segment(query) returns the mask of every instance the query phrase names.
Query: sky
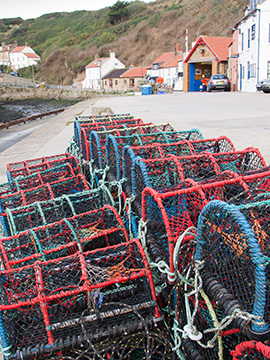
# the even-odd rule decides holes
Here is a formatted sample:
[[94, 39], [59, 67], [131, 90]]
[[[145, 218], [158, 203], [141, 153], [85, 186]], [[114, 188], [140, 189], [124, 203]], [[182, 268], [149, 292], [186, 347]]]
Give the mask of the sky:
[[[118, 0], [81, 0], [77, 1], [57, 0], [29, 0], [25, 1], [21, 0], [13, 0], [10, 4], [7, 0], [1, 4], [0, 11], [0, 18], [11, 18], [20, 17], [23, 19], [36, 18], [40, 16], [48, 13], [59, 12], [72, 12], [78, 10], [96, 10], [113, 5]], [[155, 0], [143, 0], [148, 3]], [[129, 2], [132, 0], [128, 0]]]

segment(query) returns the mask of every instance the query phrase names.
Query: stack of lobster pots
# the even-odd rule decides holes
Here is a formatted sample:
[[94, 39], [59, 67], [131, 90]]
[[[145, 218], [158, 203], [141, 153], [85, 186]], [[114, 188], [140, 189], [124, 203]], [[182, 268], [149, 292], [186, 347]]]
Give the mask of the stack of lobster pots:
[[118, 359], [179, 359], [183, 360], [270, 359], [270, 321], [269, 260], [270, 170], [258, 149], [251, 147], [238, 151], [225, 135], [206, 140], [198, 129], [177, 131], [170, 123], [157, 124], [144, 122], [128, 114], [110, 114], [98, 116], [77, 116], [74, 122], [74, 135], [65, 153], [36, 159], [25, 160], [7, 165], [7, 182], [0, 185], [0, 206], [1, 226], [0, 253], [2, 269], [0, 275], [0, 336], [2, 351], [6, 359]]

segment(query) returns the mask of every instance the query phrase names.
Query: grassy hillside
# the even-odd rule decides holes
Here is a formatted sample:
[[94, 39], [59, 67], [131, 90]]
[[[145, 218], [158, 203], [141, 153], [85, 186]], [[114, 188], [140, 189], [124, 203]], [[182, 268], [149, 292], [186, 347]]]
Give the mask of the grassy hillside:
[[228, 36], [232, 35], [229, 28], [234, 26], [237, 21], [242, 17], [244, 8], [247, 4], [247, 0], [158, 0], [148, 4], [141, 1], [131, 1], [127, 7], [129, 14], [128, 18], [117, 24], [111, 25], [109, 15], [109, 7], [96, 11], [78, 11], [70, 13], [55, 13], [47, 14], [35, 19], [23, 20], [19, 18], [15, 19], [0, 19], [0, 42], [13, 43], [16, 39], [19, 45], [23, 45], [26, 41], [40, 55], [42, 59], [36, 75], [39, 79], [54, 83], [58, 82], [60, 78], [66, 83], [71, 83], [74, 78], [79, 76], [87, 64], [92, 61], [96, 53], [102, 56], [108, 56], [110, 49], [114, 50], [118, 58], [128, 66], [132, 63], [139, 64], [142, 58], [144, 64], [149, 64], [164, 51], [173, 51], [178, 41], [184, 50], [185, 32], [187, 27], [189, 31], [189, 46], [199, 35]]

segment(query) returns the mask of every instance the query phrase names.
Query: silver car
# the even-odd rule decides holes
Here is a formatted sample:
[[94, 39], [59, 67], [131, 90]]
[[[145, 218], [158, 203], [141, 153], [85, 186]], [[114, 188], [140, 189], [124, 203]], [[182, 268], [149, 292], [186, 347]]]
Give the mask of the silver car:
[[257, 81], [256, 88], [258, 91], [261, 90], [265, 93], [270, 93], [270, 78], [269, 78], [262, 80], [258, 82]]
[[231, 89], [230, 81], [227, 77], [226, 74], [214, 74], [216, 75], [212, 75], [207, 85], [207, 91], [210, 92], [213, 90], [217, 90], [221, 89], [226, 91], [230, 91]]

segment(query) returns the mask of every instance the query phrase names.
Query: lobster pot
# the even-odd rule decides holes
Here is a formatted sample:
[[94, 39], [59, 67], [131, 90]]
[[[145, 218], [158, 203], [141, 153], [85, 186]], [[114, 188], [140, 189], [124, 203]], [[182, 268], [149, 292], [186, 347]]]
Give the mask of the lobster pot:
[[241, 151], [236, 151], [221, 153], [217, 153], [213, 154], [216, 161], [220, 167], [221, 171], [231, 170], [240, 174], [245, 174], [251, 171], [254, 171], [262, 169], [266, 167], [266, 164], [261, 154], [258, 149], [254, 148], [248, 148]]
[[68, 218], [63, 219], [57, 222], [28, 230], [7, 238], [1, 239], [0, 240], [2, 262], [7, 269], [24, 265], [29, 262], [31, 263], [37, 259], [44, 260], [68, 255], [76, 252], [105, 247], [128, 241], [128, 236], [124, 225], [120, 217], [114, 208], [106, 204], [104, 207], [85, 213]]
[[[211, 201], [203, 210], [198, 221], [197, 246], [196, 244], [195, 260], [204, 262], [201, 271], [203, 286], [210, 299], [218, 303], [228, 316], [236, 309], [246, 311], [252, 315], [257, 316], [257, 321], [251, 318], [250, 322], [239, 317], [234, 322], [234, 326], [250, 339], [270, 339], [269, 314], [269, 290], [268, 251], [266, 226], [263, 225], [263, 221], [267, 221], [268, 212], [257, 204], [237, 207], [220, 201]], [[218, 301], [224, 296], [224, 301]]]
[[71, 256], [45, 262], [40, 262], [14, 270], [1, 272], [1, 277], [6, 281], [1, 281], [0, 289], [1, 303], [1, 338], [3, 347], [10, 346], [10, 350], [5, 355], [9, 358], [20, 356], [26, 359], [36, 356], [42, 356], [71, 348], [79, 348], [88, 336], [94, 344], [99, 341], [108, 337], [113, 340], [120, 335], [134, 333], [143, 328], [142, 317], [151, 328], [155, 318], [160, 316], [157, 308], [151, 272], [141, 245], [136, 239], [128, 243], [89, 252], [84, 254], [78, 253]]
[[49, 184], [49, 183], [32, 189], [19, 191], [10, 195], [0, 196], [0, 216], [2, 225], [6, 236], [9, 236], [10, 234], [6, 220], [6, 214], [7, 208], [15, 208], [27, 205], [39, 201], [43, 201], [67, 194], [70, 194], [84, 191], [85, 190], [90, 190], [83, 175], [79, 174], [80, 175], [75, 176]]
[[80, 115], [76, 116], [75, 120], [76, 120], [80, 123], [96, 122], [99, 123], [111, 121], [115, 120], [128, 119], [133, 119], [133, 117], [131, 114], [127, 113], [128, 114], [114, 114], [96, 115]]
[[100, 208], [106, 204], [114, 205], [114, 201], [108, 192], [99, 188], [88, 191], [85, 191], [74, 194], [69, 194], [46, 201], [39, 201], [32, 204], [23, 206], [16, 208], [8, 208], [6, 211], [7, 220], [10, 232], [11, 235], [36, 227], [42, 226], [61, 220], [61, 219], [70, 217]]
[[[151, 123], [146, 124], [138, 125], [119, 125], [107, 126], [105, 130], [105, 128], [99, 128], [96, 130], [91, 130], [81, 129], [80, 142], [81, 140], [81, 150], [83, 158], [87, 161], [93, 159], [92, 154], [92, 141], [94, 141], [96, 136], [98, 136], [101, 148], [102, 148], [102, 153], [106, 152], [105, 151], [105, 145], [107, 137], [110, 134], [117, 136], [124, 135], [130, 135], [134, 133], [144, 133], [151, 132], [154, 126], [155, 125]], [[92, 137], [92, 132], [96, 132], [93, 138]]]
[[196, 153], [205, 152], [209, 152], [214, 153], [235, 151], [235, 148], [230, 139], [225, 136], [221, 136], [221, 137], [210, 139], [205, 139], [192, 141], [192, 144], [194, 148]]
[[[173, 257], [174, 245], [181, 234], [190, 226], [197, 226], [198, 218], [205, 205], [212, 199], [229, 199], [237, 193], [246, 191], [247, 187], [245, 183], [238, 177], [225, 180], [221, 180], [222, 173], [219, 177], [219, 181], [214, 181], [211, 179], [207, 182], [197, 183], [190, 179], [185, 180], [175, 187], [170, 189], [159, 190], [155, 190], [149, 187], [145, 188], [142, 193], [142, 219], [147, 222], [147, 233], [150, 239], [148, 243], [149, 252], [158, 255], [162, 253], [165, 261], [169, 264], [172, 272], [174, 270]], [[154, 259], [154, 255], [150, 255]]]
[[144, 188], [147, 186], [157, 189], [170, 188], [180, 184], [183, 180], [188, 178], [193, 180], [199, 182], [205, 179], [209, 179], [213, 178], [215, 180], [217, 175], [220, 173], [219, 168], [214, 159], [210, 154], [205, 154], [203, 155], [180, 157], [172, 156], [161, 159], [149, 160], [145, 160], [137, 157], [132, 167], [132, 193], [137, 195], [138, 198], [141, 198], [141, 194]]
[[142, 125], [116, 129], [112, 130], [93, 132], [90, 135], [89, 142], [90, 140], [90, 155], [94, 162], [95, 166], [99, 168], [100, 160], [94, 156], [98, 153], [102, 153], [102, 168], [105, 161], [105, 152], [107, 139], [109, 135], [117, 137], [129, 137], [137, 135], [143, 134], [151, 136], [153, 133], [157, 133], [161, 131], [174, 131], [174, 129], [169, 123], [163, 124], [158, 124], [156, 125], [151, 123], [147, 123]]
[[85, 190], [89, 190], [88, 186], [85, 179], [82, 174], [78, 174], [80, 175], [70, 177], [63, 180], [59, 180], [52, 183], [51, 184], [47, 183], [43, 185], [27, 190], [21, 190], [16, 192], [12, 194], [6, 195], [0, 197], [0, 203], [3, 212], [7, 207], [13, 208], [33, 203], [36, 201], [48, 200], [48, 199], [66, 194], [77, 193]]
[[[187, 337], [181, 335], [181, 346], [183, 353], [185, 353], [187, 359], [202, 359], [209, 360], [232, 359], [230, 353], [239, 341], [239, 336], [231, 324], [226, 329], [228, 332], [223, 335], [218, 337], [211, 348], [201, 346], [201, 343], [205, 345], [212, 340], [214, 333], [213, 329], [217, 327], [219, 323], [225, 316], [224, 312], [213, 302], [209, 304], [206, 300], [206, 296], [199, 292], [198, 297], [198, 304], [196, 308], [196, 299], [194, 295], [186, 295], [186, 293], [191, 293], [194, 289], [194, 287], [188, 286], [177, 287], [176, 298], [175, 315], [180, 329], [184, 329], [188, 324], [189, 318], [187, 312], [191, 310], [191, 314], [195, 313], [193, 324], [196, 330], [202, 334], [203, 336], [200, 343], [193, 341]], [[208, 330], [212, 330], [210, 333], [204, 332]]]
[[123, 178], [131, 178], [131, 170], [136, 156], [139, 156], [147, 161], [149, 159], [164, 158], [170, 155], [186, 156], [195, 154], [189, 141], [182, 141], [184, 142], [174, 143], [174, 145], [168, 144], [154, 144], [142, 146], [125, 146], [123, 150]]
[[62, 165], [42, 171], [31, 174], [23, 177], [19, 177], [6, 183], [0, 185], [0, 196], [14, 193], [20, 190], [25, 190], [37, 187], [45, 184], [46, 183], [50, 183], [73, 176], [75, 176], [74, 170], [69, 163], [67, 163]]
[[265, 343], [263, 343], [259, 341], [244, 341], [234, 347], [236, 348], [230, 353], [235, 357], [232, 359], [237, 359], [241, 360], [242, 359], [259, 360], [266, 360], [270, 358], [270, 349], [269, 342]]
[[265, 167], [267, 168], [259, 169], [256, 171], [254, 171], [249, 174], [243, 174], [242, 176], [244, 180], [248, 185], [251, 190], [253, 190], [254, 193], [257, 192], [257, 194], [264, 192], [266, 193], [270, 191], [270, 167]]
[[[118, 136], [108, 135], [106, 142], [106, 164], [109, 168], [110, 176], [117, 180], [121, 180], [121, 177], [127, 177], [123, 174], [122, 176], [122, 152], [126, 146], [127, 148], [127, 152], [130, 145], [135, 154], [134, 146], [138, 152], [137, 156], [142, 148], [143, 150], [145, 146], [151, 146], [156, 149], [158, 145], [160, 148], [162, 143], [166, 143], [165, 144], [190, 137], [193, 133], [197, 134], [196, 130], [185, 131], [158, 132], [150, 134], [135, 134], [131, 136]], [[190, 142], [182, 143], [182, 140], [177, 147], [175, 146], [171, 146], [167, 153], [178, 155], [190, 155], [195, 153], [192, 146]], [[151, 149], [144, 151], [144, 156], [139, 155], [146, 159], [146, 152], [151, 151]], [[157, 153], [165, 153], [165, 151], [161, 150]], [[126, 155], [123, 154], [125, 158]], [[193, 136], [196, 138], [196, 135]], [[178, 144], [178, 142], [174, 144]]]
[[33, 173], [38, 172], [55, 167], [57, 167], [62, 164], [66, 164], [69, 163], [72, 167], [75, 174], [81, 173], [77, 159], [69, 154], [65, 153], [67, 154], [62, 154], [34, 159], [27, 160], [20, 162], [11, 163], [7, 164], [7, 176], [9, 181], [18, 177], [24, 177]]
[[83, 148], [82, 144], [87, 145], [88, 139], [90, 134], [92, 130], [99, 131], [108, 131], [120, 128], [125, 128], [137, 126], [141, 125], [145, 125], [141, 119], [121, 119], [119, 120], [112, 120], [105, 122], [98, 122], [83, 124], [85, 123], [79, 123], [79, 122], [75, 120], [74, 123], [74, 138], [76, 142], [79, 146], [81, 150], [83, 152]]

